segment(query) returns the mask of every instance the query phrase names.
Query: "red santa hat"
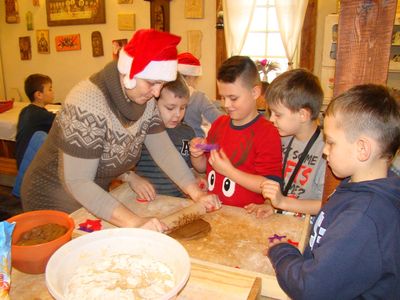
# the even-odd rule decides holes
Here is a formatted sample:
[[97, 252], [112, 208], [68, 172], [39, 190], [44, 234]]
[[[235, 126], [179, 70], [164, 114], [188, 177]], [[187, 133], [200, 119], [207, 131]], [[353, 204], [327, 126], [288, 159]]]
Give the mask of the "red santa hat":
[[185, 53], [180, 53], [178, 56], [178, 70], [182, 75], [193, 76], [201, 76], [202, 74], [202, 68], [200, 62], [195, 56], [188, 52], [183, 52]]
[[151, 80], [172, 81], [176, 79], [177, 73], [177, 51], [176, 47], [181, 39], [180, 37], [166, 32], [162, 32], [151, 29], [142, 29], [137, 31], [131, 39], [119, 53], [118, 65], [118, 69], [121, 74], [125, 75], [123, 80], [124, 86], [128, 89], [133, 89], [136, 85], [136, 78]]

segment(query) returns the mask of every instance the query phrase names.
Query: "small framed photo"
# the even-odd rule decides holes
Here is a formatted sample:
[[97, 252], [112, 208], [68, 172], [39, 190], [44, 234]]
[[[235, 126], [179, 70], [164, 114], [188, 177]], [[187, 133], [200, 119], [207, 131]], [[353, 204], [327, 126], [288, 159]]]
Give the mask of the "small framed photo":
[[79, 50], [81, 49], [80, 34], [69, 34], [71, 35], [66, 35], [56, 36], [55, 38], [56, 46], [56, 50], [59, 51], [68, 51]]
[[49, 30], [37, 30], [36, 33], [36, 37], [38, 53], [43, 54], [49, 54], [50, 52], [49, 34]]
[[201, 19], [204, 18], [204, 13], [203, 0], [185, 0], [184, 14], [185, 18]]
[[135, 14], [133, 13], [118, 13], [118, 30], [123, 31], [134, 31], [135, 29]]
[[392, 38], [392, 46], [400, 46], [400, 26], [395, 26], [393, 31]]
[[126, 39], [116, 39], [112, 41], [112, 46], [113, 60], [118, 60], [119, 56], [119, 51], [127, 44], [128, 40]]
[[19, 37], [19, 42], [20, 56], [21, 60], [31, 60], [32, 56], [31, 45], [31, 41], [30, 36], [26, 36], [22, 37]]

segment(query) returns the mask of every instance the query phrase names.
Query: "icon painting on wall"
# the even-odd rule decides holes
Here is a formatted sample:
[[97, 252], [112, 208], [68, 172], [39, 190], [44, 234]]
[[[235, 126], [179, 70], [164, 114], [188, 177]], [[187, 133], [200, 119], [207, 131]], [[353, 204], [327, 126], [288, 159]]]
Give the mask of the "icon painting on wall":
[[93, 0], [89, 1], [85, 0], [46, 0], [47, 22], [48, 26], [56, 26], [75, 25], [106, 23], [105, 14], [105, 0]]
[[19, 23], [20, 21], [19, 11], [18, 8], [18, 4], [17, 0], [5, 0], [5, 11], [6, 23]]
[[43, 54], [48, 54], [50, 53], [49, 34], [49, 30], [37, 30], [36, 32], [36, 36], [38, 53]]
[[80, 36], [79, 34], [71, 34], [69, 35], [56, 36], [55, 38], [56, 46], [56, 50], [59, 51], [66, 51], [79, 50], [81, 49]]
[[112, 50], [113, 56], [113, 60], [118, 60], [119, 56], [119, 51], [127, 44], [128, 40], [126, 39], [117, 39], [112, 41], [112, 45], [113, 51]]
[[103, 56], [104, 54], [103, 47], [103, 43], [101, 34], [99, 31], [95, 31], [91, 33], [92, 49], [92, 56], [95, 57]]
[[19, 37], [19, 42], [20, 56], [21, 60], [31, 60], [32, 56], [31, 45], [31, 41], [29, 36], [24, 36], [26, 37]]

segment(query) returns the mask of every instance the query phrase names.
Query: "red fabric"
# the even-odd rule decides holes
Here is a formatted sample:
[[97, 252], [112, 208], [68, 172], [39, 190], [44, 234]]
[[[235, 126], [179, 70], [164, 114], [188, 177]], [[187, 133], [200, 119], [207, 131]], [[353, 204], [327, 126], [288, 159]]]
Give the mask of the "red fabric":
[[178, 64], [184, 65], [199, 66], [200, 66], [200, 62], [195, 56], [188, 52], [182, 52], [184, 53], [180, 53], [177, 57], [178, 61]]
[[[282, 159], [281, 140], [277, 129], [268, 121], [264, 117], [260, 116], [254, 121], [249, 124], [244, 126], [233, 128], [230, 123], [231, 121], [229, 116], [220, 116], [212, 125], [207, 137], [207, 143], [219, 144], [235, 167], [246, 173], [264, 176], [270, 176], [281, 177], [282, 171]], [[230, 197], [226, 189], [229, 185], [229, 180], [224, 183], [225, 177], [220, 174], [216, 173], [207, 162], [207, 177], [210, 192], [218, 195], [223, 204], [241, 207], [251, 203], [261, 204], [265, 202], [261, 194], [252, 192], [237, 184], [234, 184], [234, 191]], [[214, 189], [212, 187], [212, 173], [209, 172], [215, 172], [215, 181]], [[223, 182], [225, 186], [223, 190]]]
[[130, 79], [134, 78], [134, 75], [144, 70], [147, 65], [152, 61], [156, 61], [177, 60], [177, 51], [176, 46], [180, 43], [181, 37], [165, 32], [157, 31], [153, 29], [143, 29], [137, 31], [128, 44], [125, 45], [124, 49], [127, 54], [133, 58], [132, 66], [130, 70]]

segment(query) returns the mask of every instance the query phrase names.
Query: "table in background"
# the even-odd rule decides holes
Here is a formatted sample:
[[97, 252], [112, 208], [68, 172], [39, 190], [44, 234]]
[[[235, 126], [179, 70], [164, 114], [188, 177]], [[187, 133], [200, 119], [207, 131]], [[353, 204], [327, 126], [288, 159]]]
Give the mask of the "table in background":
[[[15, 141], [17, 130], [17, 126], [19, 115], [22, 109], [29, 105], [31, 102], [13, 102], [13, 108], [4, 112], [0, 113], [0, 174], [12, 176], [17, 176], [17, 169], [15, 157]], [[46, 109], [54, 113], [61, 109], [61, 105], [50, 104], [46, 105]]]

